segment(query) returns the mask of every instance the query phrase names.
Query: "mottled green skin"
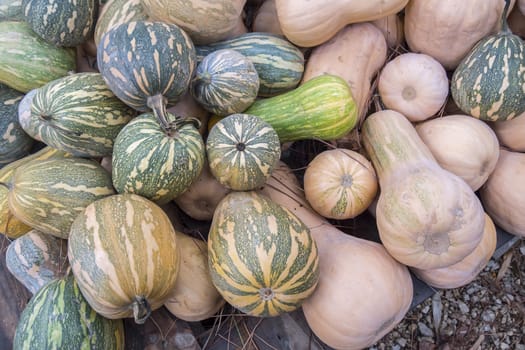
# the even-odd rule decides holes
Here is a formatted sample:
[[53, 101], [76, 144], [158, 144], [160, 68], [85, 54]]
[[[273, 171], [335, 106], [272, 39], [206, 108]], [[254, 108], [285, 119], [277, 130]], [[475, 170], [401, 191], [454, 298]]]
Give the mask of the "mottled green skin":
[[25, 21], [5, 21], [0, 23], [0, 82], [17, 90], [24, 93], [41, 86], [55, 79], [65, 76], [76, 69], [76, 51], [71, 48], [66, 48], [58, 47], [43, 40], [33, 31]]
[[25, 132], [18, 121], [18, 107], [24, 95], [21, 93], [4, 85], [0, 84], [0, 168], [29, 154], [30, 150], [34, 143], [34, 139]]
[[277, 133], [269, 124], [258, 117], [246, 114], [233, 114], [218, 121], [209, 132], [206, 143], [207, 157], [212, 174], [220, 183], [229, 188], [241, 191], [254, 190], [264, 185], [279, 161], [281, 154], [281, 145]]
[[24, 20], [24, 17], [22, 9], [22, 0], [0, 0], [0, 21], [20, 21]]
[[157, 95], [162, 95], [167, 104], [175, 104], [187, 90], [196, 64], [195, 48], [189, 36], [176, 25], [158, 22], [140, 21], [134, 21], [127, 23], [122, 23], [113, 27], [103, 35], [97, 47], [97, 62], [99, 70], [110, 88], [120, 99], [133, 108], [143, 112], [151, 110], [148, 104], [148, 98]]
[[100, 73], [76, 73], [71, 75], [55, 80], [38, 89], [32, 100], [30, 117], [21, 124], [24, 130], [34, 138], [40, 140], [48, 145], [80, 157], [100, 157], [112, 155], [114, 141], [120, 131], [137, 113], [115, 96], [104, 81]]
[[256, 32], [250, 32], [238, 36], [232, 39], [221, 41], [207, 45], [196, 46], [197, 56], [198, 62], [202, 62], [203, 58], [212, 52], [221, 49], [232, 49], [239, 52], [252, 61], [259, 76], [260, 81], [259, 96], [274, 96], [297, 87], [303, 75], [305, 62], [303, 53], [283, 36], [268, 33]]
[[264, 317], [277, 315], [295, 310], [309, 297], [316, 287], [319, 277], [319, 261], [317, 247], [307, 226], [290, 211], [265, 196], [252, 191], [232, 191], [219, 202], [213, 217], [208, 238], [209, 265], [212, 281], [226, 301], [241, 311], [251, 315]]
[[101, 350], [105, 349], [110, 350], [124, 349], [124, 325], [122, 320], [109, 320], [97, 314], [89, 305], [82, 295], [72, 274], [64, 278], [55, 280], [47, 284], [33, 296], [22, 313], [14, 335], [13, 350], [26, 349], [44, 349], [49, 350], [80, 349], [87, 350], [94, 349]]
[[206, 56], [198, 65], [196, 69], [195, 74], [190, 84], [190, 93], [201, 106], [208, 111], [219, 116], [225, 116], [236, 113], [241, 113], [251, 105], [255, 100], [257, 96], [260, 84], [258, 74], [252, 62], [245, 56], [235, 50], [227, 49], [222, 49], [213, 52]]
[[145, 20], [148, 18], [141, 0], [111, 0], [106, 2], [99, 15], [95, 26], [94, 37], [95, 44], [98, 45], [102, 36], [112, 27], [119, 24], [140, 20]]
[[22, 4], [24, 16], [26, 21], [34, 31], [44, 40], [54, 45], [61, 47], [72, 47], [77, 46], [83, 43], [92, 36], [95, 27], [98, 5], [95, 0], [23, 0]]
[[[171, 134], [166, 133], [152, 113], [144, 113], [134, 119], [124, 127], [115, 140], [112, 162], [112, 174], [113, 184], [118, 193], [134, 193], [145, 197], [160, 204], [167, 203], [186, 190], [200, 174], [205, 160], [205, 147], [202, 137], [193, 123], [186, 123]], [[175, 116], [167, 114], [174, 118]]]
[[17, 168], [12, 177], [8, 199], [10, 209], [16, 217], [28, 225], [43, 232], [62, 238], [68, 238], [71, 224], [77, 215], [88, 205], [92, 202], [115, 193], [111, 180], [111, 174], [98, 163], [93, 160], [81, 158], [55, 158], [43, 160], [34, 160]]

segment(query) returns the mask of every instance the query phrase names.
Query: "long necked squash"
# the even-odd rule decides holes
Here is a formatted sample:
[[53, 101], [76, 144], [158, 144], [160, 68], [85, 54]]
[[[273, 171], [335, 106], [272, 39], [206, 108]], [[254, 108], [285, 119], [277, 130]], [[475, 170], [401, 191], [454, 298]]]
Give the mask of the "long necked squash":
[[474, 250], [481, 239], [484, 226], [484, 212], [480, 201], [468, 184], [461, 178], [439, 166], [431, 152], [418, 135], [414, 127], [406, 117], [399, 113], [391, 110], [384, 110], [371, 114], [366, 118], [362, 128], [362, 139], [364, 147], [373, 164], [379, 179], [380, 192], [376, 208], [376, 216], [377, 226], [381, 240], [385, 247], [394, 258], [406, 265], [423, 269], [439, 268], [458, 262]]

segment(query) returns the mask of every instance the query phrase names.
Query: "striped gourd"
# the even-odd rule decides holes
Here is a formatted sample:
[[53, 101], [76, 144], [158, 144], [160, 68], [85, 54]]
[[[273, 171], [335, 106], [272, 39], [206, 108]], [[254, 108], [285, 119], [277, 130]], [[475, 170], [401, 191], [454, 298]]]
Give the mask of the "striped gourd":
[[[525, 112], [525, 44], [519, 36], [513, 34], [508, 27], [505, 16], [508, 11], [504, 11], [501, 19], [502, 27], [499, 32], [481, 39], [461, 62], [454, 72], [451, 81], [451, 91], [453, 99], [462, 111], [474, 117], [487, 121], [500, 121], [509, 120]], [[506, 0], [507, 7], [511, 0]]]
[[96, 21], [97, 9], [97, 4], [95, 0], [23, 0], [22, 3], [25, 20], [35, 32], [44, 40], [54, 45], [61, 47], [72, 47], [77, 46], [85, 42], [88, 38], [92, 36]]
[[138, 20], [145, 20], [148, 18], [141, 0], [110, 0], [102, 7], [95, 26], [94, 35], [94, 41], [97, 46], [100, 42], [101, 38], [109, 29], [118, 24], [130, 22]]
[[301, 50], [288, 41], [282, 36], [269, 33], [254, 32], [250, 32], [228, 40], [219, 41], [212, 44], [196, 46], [197, 58], [199, 63], [203, 58], [212, 52], [221, 49], [232, 49], [238, 51], [252, 61], [258, 73], [260, 81], [260, 85], [258, 93], [261, 96], [271, 96], [279, 94], [297, 87], [302, 77], [304, 70], [304, 56]]
[[71, 232], [68, 242], [68, 257], [75, 277], [83, 294], [94, 309], [103, 316], [111, 319], [133, 317], [137, 323], [144, 323], [152, 311], [162, 306], [173, 292], [180, 264], [180, 255], [175, 230], [163, 209], [143, 197], [132, 194], [117, 194], [96, 201], [89, 205], [80, 213], [71, 226]]
[[17, 90], [25, 93], [35, 88], [37, 88], [55, 79], [65, 76], [70, 72], [76, 70], [76, 51], [71, 48], [58, 47], [43, 40], [33, 31], [25, 21], [5, 21], [0, 23], [0, 64], [0, 83], [3, 83]]
[[223, 49], [212, 52], [208, 55], [198, 64], [193, 78], [190, 84], [190, 93], [203, 108], [212, 113], [222, 116], [243, 112], [246, 109], [254, 102], [257, 96], [259, 88], [259, 79], [258, 74], [252, 62], [245, 56], [235, 50], [227, 49]]
[[25, 95], [4, 85], [0, 84], [0, 168], [27, 155], [30, 151], [33, 145], [34, 141], [22, 128], [18, 120], [18, 106], [24, 96]]
[[[167, 203], [186, 190], [201, 172], [204, 163], [205, 153], [205, 147], [202, 137], [193, 123], [183, 119], [179, 121], [180, 125], [172, 132], [165, 132], [152, 113], [145, 113], [138, 116], [125, 126], [118, 135], [115, 141], [112, 160], [112, 174], [113, 184], [118, 193], [134, 193], [145, 197], [159, 204]], [[169, 112], [168, 116], [172, 116]]]
[[63, 277], [66, 273], [69, 265], [67, 258], [67, 240], [43, 233], [37, 230], [31, 230], [22, 236], [12, 241], [5, 252], [6, 266], [10, 273], [20, 282], [33, 294], [34, 294], [45, 285], [53, 280]]
[[187, 34], [176, 25], [159, 22], [152, 22], [144, 20], [118, 24], [113, 27], [104, 34], [97, 48], [97, 59], [98, 67], [105, 81], [117, 97], [136, 110], [143, 112], [153, 110], [163, 128], [169, 128], [170, 121], [166, 115], [166, 105], [176, 103], [183, 94], [187, 91], [196, 63], [195, 47]]
[[111, 174], [104, 169], [101, 165], [93, 160], [73, 157], [71, 158], [56, 158], [41, 160], [34, 160], [19, 167], [15, 171], [9, 186], [8, 202], [11, 212], [19, 219], [28, 225], [45, 233], [62, 238], [67, 238], [71, 224], [75, 218], [87, 205], [96, 200], [111, 195], [115, 193], [111, 181]]
[[271, 125], [256, 116], [245, 114], [233, 114], [222, 119], [213, 126], [208, 135], [206, 146], [207, 157], [211, 172], [216, 179], [224, 186], [234, 190], [254, 190], [263, 185], [270, 176], [281, 156], [281, 146], [278, 135]]
[[24, 20], [24, 17], [22, 7], [22, 0], [0, 0], [0, 21], [20, 21]]
[[313, 139], [334, 140], [342, 137], [352, 130], [357, 122], [357, 106], [348, 85], [345, 80], [337, 76], [325, 74], [311, 79], [293, 90], [268, 98], [255, 101], [244, 113], [255, 115], [269, 123], [277, 132], [282, 143], [304, 139]]
[[75, 349], [120, 350], [124, 349], [124, 324], [122, 320], [109, 320], [96, 313], [89, 305], [81, 293], [73, 276], [71, 274], [61, 279], [57, 279], [47, 284], [32, 297], [22, 313], [16, 328], [13, 344], [13, 350], [28, 349]]
[[[20, 125], [22, 129], [29, 129], [30, 122], [31, 118], [31, 107], [33, 98], [39, 88], [35, 88], [27, 92], [20, 101], [18, 105], [18, 120]], [[31, 136], [34, 140], [41, 141], [38, 137], [38, 135]]]
[[101, 157], [111, 155], [113, 147], [114, 140], [121, 129], [136, 115], [136, 111], [125, 104], [113, 94], [105, 82], [100, 73], [82, 72], [60, 78], [48, 83], [37, 90], [32, 100], [30, 118], [21, 125], [28, 134], [52, 147], [68, 152], [80, 157]]
[[[18, 238], [31, 230], [32, 228], [15, 217], [9, 208], [8, 202], [9, 186], [0, 186], [0, 232], [10, 238]], [[14, 171], [19, 167], [34, 160], [42, 160], [52, 158], [71, 157], [71, 155], [59, 150], [46, 146], [36, 152], [11, 163], [0, 169], [0, 183], [8, 185], [11, 181]]]
[[319, 272], [317, 245], [313, 239], [307, 226], [290, 211], [266, 197], [253, 191], [233, 191], [220, 202], [215, 211], [208, 238], [209, 266], [213, 283], [226, 301], [239, 310], [250, 315], [259, 316], [274, 316], [297, 309], [314, 290], [318, 282]]

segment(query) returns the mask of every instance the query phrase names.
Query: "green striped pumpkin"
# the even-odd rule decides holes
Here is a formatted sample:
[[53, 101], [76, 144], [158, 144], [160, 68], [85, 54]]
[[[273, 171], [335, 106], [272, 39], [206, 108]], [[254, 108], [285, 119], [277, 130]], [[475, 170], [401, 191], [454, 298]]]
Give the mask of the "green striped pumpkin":
[[271, 125], [256, 116], [245, 114], [233, 114], [218, 121], [209, 132], [206, 143], [206, 151], [211, 173], [221, 184], [231, 189], [240, 191], [253, 190], [264, 185], [266, 181], [270, 176], [281, 156], [281, 146], [278, 135]]
[[37, 293], [40, 289], [48, 283], [54, 280], [65, 276], [69, 265], [67, 258], [67, 241], [57, 237], [43, 233], [37, 230], [31, 230], [22, 236], [12, 241], [5, 252], [6, 266], [10, 273], [20, 282], [33, 294]]
[[24, 17], [22, 7], [22, 0], [0, 0], [0, 21], [23, 21]]
[[213, 52], [208, 55], [198, 64], [193, 78], [190, 84], [190, 93], [201, 106], [208, 111], [220, 116], [226, 116], [234, 113], [238, 113], [242, 112], [250, 106], [255, 100], [257, 96], [259, 87], [259, 79], [258, 74], [252, 62], [246, 57], [237, 51], [229, 49], [222, 49]]
[[0, 64], [0, 82], [23, 93], [39, 87], [55, 79], [65, 76], [76, 69], [76, 53], [75, 49], [58, 47], [43, 40], [30, 28], [29, 24], [24, 21], [5, 21], [0, 23]]
[[307, 226], [291, 212], [263, 195], [253, 191], [233, 191], [221, 200], [215, 211], [208, 236], [209, 265], [212, 281], [225, 300], [240, 311], [253, 316], [274, 316], [295, 310], [309, 297], [316, 287], [319, 277], [318, 253], [316, 244]]
[[147, 20], [148, 18], [141, 0], [110, 0], [102, 7], [95, 26], [94, 35], [94, 41], [97, 46], [100, 42], [103, 35], [111, 28], [119, 24], [140, 20]]
[[187, 91], [196, 63], [195, 48], [189, 36], [176, 25], [159, 22], [152, 22], [143, 20], [120, 24], [113, 27], [104, 34], [97, 48], [97, 59], [98, 67], [104, 79], [115, 95], [128, 105], [140, 112], [153, 111], [164, 129], [169, 129], [171, 121], [166, 114], [166, 106], [177, 102], [182, 95]]
[[316, 77], [290, 91], [268, 98], [255, 101], [244, 113], [255, 115], [269, 123], [277, 132], [282, 143], [290, 141], [310, 139], [335, 140], [344, 136], [356, 126], [357, 120], [357, 106], [347, 82], [339, 77], [334, 75], [324, 74]]
[[13, 344], [13, 350], [30, 349], [45, 349], [50, 350], [73, 349], [80, 349], [115, 350], [124, 349], [124, 324], [122, 320], [109, 320], [96, 313], [89, 305], [81, 293], [73, 276], [71, 274], [61, 279], [57, 279], [48, 283], [33, 296], [22, 313], [16, 328]]
[[[18, 120], [21, 127], [25, 133], [25, 129], [29, 129], [30, 122], [31, 118], [31, 107], [33, 98], [39, 88], [35, 88], [27, 92], [20, 101], [18, 105]], [[38, 137], [38, 135], [31, 136], [34, 140], [41, 141]]]
[[28, 225], [45, 233], [62, 238], [68, 237], [71, 224], [76, 217], [87, 205], [96, 200], [111, 195], [115, 193], [111, 181], [111, 174], [98, 163], [93, 160], [81, 158], [53, 158], [42, 160], [35, 160], [18, 167], [15, 171], [9, 186], [8, 202], [11, 212], [20, 220]]
[[85, 73], [76, 73], [50, 82], [37, 90], [32, 100], [31, 107], [31, 114], [27, 122], [23, 122], [22, 126], [28, 134], [52, 147], [71, 153], [79, 157], [102, 157], [111, 155], [114, 141], [120, 131], [137, 113], [114, 95], [105, 82], [100, 73]]
[[[185, 191], [199, 175], [203, 167], [205, 155], [205, 147], [202, 137], [193, 122], [183, 119], [178, 120], [179, 126], [171, 132], [165, 132], [152, 113], [144, 113], [135, 118], [122, 129], [115, 141], [112, 160], [112, 174], [113, 184], [118, 193], [134, 193], [147, 198], [159, 204], [167, 203]], [[169, 113], [169, 117], [175, 117]]]
[[144, 323], [152, 311], [158, 309], [171, 297], [179, 270], [180, 256], [175, 230], [165, 212], [153, 202], [135, 194], [117, 194], [96, 201], [86, 207], [84, 211], [78, 215], [71, 227], [71, 232], [68, 242], [68, 256], [73, 272], [81, 290], [91, 306], [100, 314], [111, 319], [134, 317], [136, 323]]
[[212, 52], [222, 49], [231, 49], [237, 51], [247, 57], [254, 65], [260, 78], [259, 96], [271, 96], [280, 94], [293, 89], [298, 86], [304, 71], [304, 56], [301, 50], [288, 41], [285, 37], [269, 33], [257, 32], [252, 32], [243, 34], [231, 39], [217, 42], [207, 45], [196, 45], [197, 59], [200, 63], [204, 58]]
[[0, 84], [0, 168], [29, 154], [35, 140], [27, 134], [20, 125], [18, 118], [18, 106], [25, 95], [4, 85]]
[[[461, 62], [454, 72], [451, 81], [451, 94], [458, 107], [464, 112], [476, 118], [487, 121], [500, 121], [509, 120], [520, 115], [525, 112], [525, 44], [521, 38], [510, 31], [506, 21], [506, 15], [507, 11], [503, 11], [502, 20], [502, 29], [496, 34], [490, 35], [480, 40]], [[511, 0], [506, 0], [507, 7]]]

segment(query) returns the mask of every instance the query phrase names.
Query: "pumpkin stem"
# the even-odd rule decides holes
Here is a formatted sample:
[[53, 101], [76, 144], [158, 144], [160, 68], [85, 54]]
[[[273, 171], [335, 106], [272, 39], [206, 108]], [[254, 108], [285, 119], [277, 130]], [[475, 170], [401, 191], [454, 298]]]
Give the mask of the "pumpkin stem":
[[5, 188], [9, 191], [11, 187], [10, 186], [9, 184], [2, 182], [0, 182], [0, 186]]
[[500, 32], [508, 33], [510, 30], [507, 21], [507, 12], [508, 12], [511, 1], [512, 0], [504, 0], [505, 3], [500, 20]]
[[153, 96], [148, 97], [147, 101], [147, 105], [153, 112], [155, 116], [164, 130], [168, 130], [171, 128], [167, 110], [166, 111], [167, 100], [162, 94], [158, 94]]
[[150, 315], [151, 313], [151, 309], [149, 304], [147, 300], [144, 296], [136, 296], [134, 301], [132, 304], [133, 313], [134, 319], [137, 324], [144, 324], [147, 319]]

